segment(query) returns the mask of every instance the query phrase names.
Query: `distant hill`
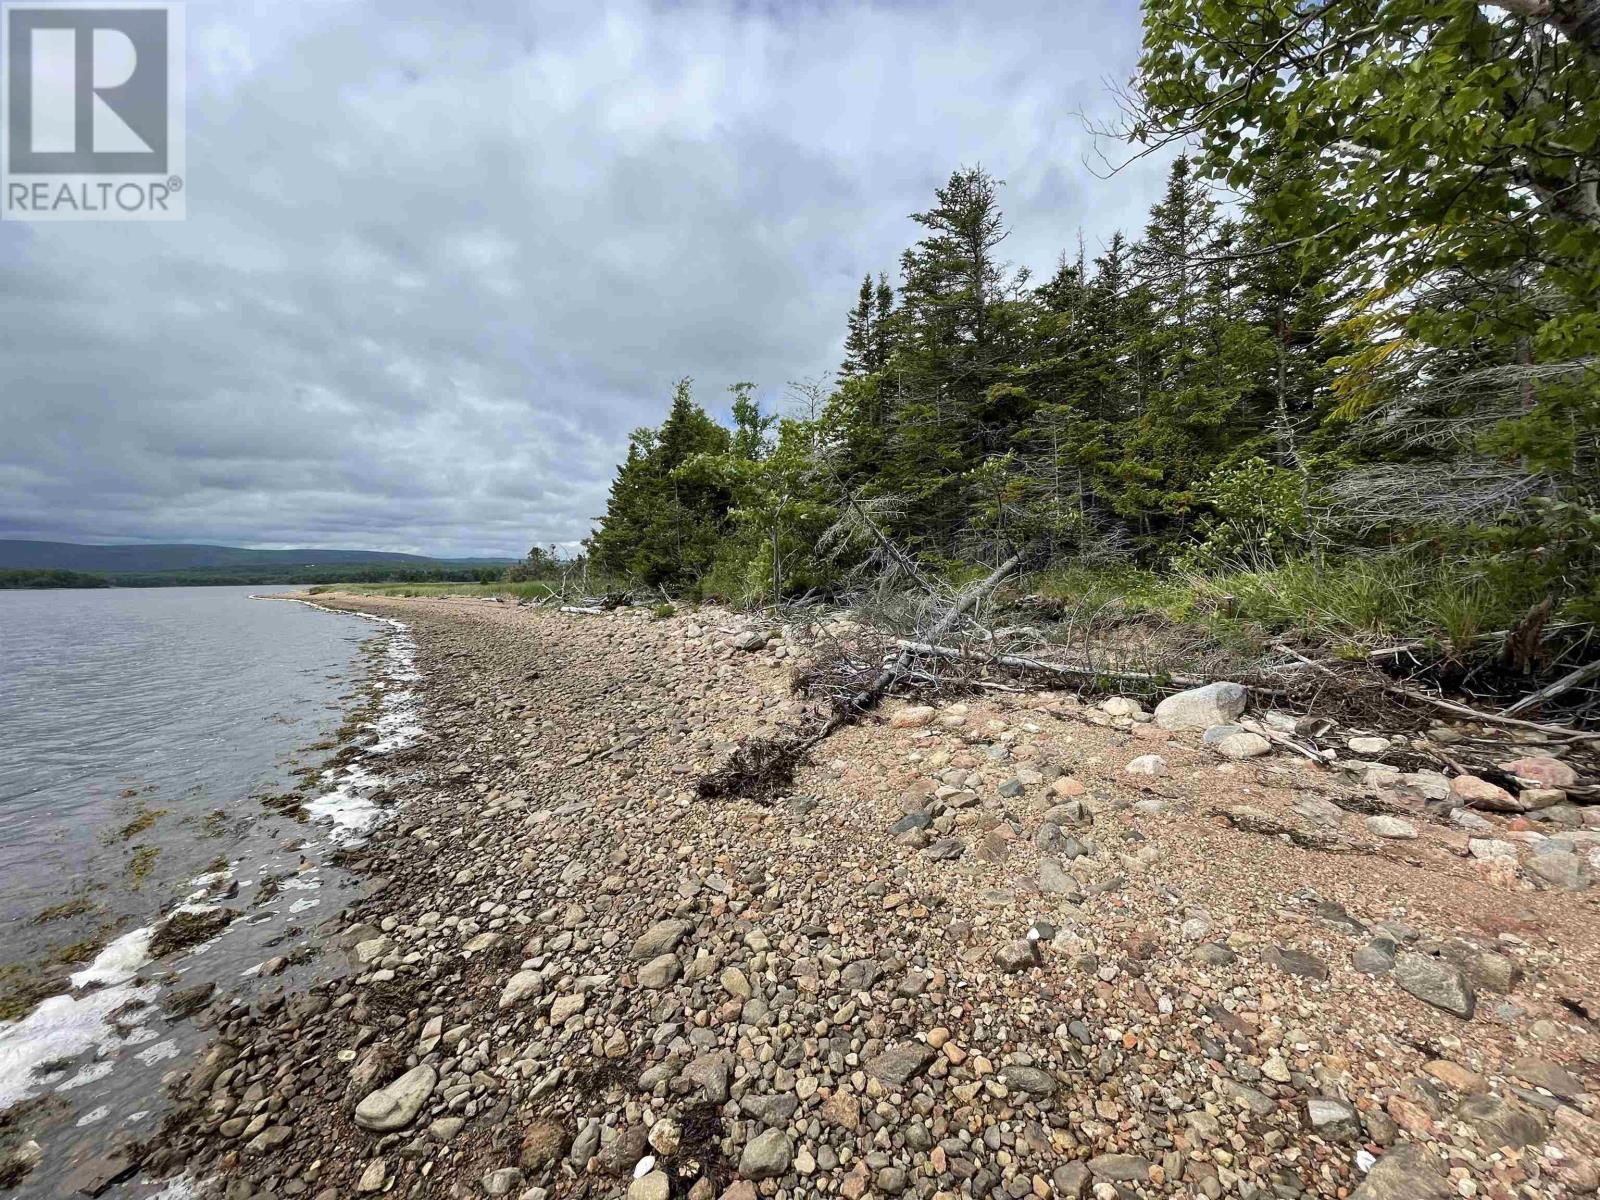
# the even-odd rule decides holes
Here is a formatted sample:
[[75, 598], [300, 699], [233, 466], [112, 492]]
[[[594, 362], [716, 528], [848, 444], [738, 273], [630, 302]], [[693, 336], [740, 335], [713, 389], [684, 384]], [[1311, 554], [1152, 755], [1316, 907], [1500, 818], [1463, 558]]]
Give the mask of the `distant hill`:
[[422, 570], [453, 567], [506, 566], [518, 560], [506, 558], [444, 559], [382, 551], [317, 549], [259, 550], [201, 544], [87, 545], [41, 541], [0, 539], [0, 570], [61, 570], [119, 575], [170, 572], [202, 572], [281, 571], [326, 566], [386, 566]]

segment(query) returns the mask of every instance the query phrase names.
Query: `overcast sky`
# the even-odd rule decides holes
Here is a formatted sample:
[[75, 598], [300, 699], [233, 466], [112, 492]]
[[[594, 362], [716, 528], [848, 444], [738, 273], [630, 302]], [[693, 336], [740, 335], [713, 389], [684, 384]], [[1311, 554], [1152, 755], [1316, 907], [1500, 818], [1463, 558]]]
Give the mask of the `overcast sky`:
[[691, 375], [706, 406], [725, 418], [725, 385], [748, 378], [776, 405], [787, 382], [833, 370], [861, 273], [893, 268], [917, 229], [908, 219], [957, 165], [979, 163], [1004, 179], [1010, 258], [1044, 272], [1081, 231], [1092, 254], [1117, 227], [1136, 229], [1160, 185], [1159, 164], [1098, 180], [1080, 114], [1111, 115], [1109, 85], [1130, 76], [1138, 48], [1137, 6], [1128, 0], [863, 6], [817, 3], [514, 5], [503, 0], [190, 0], [187, 222], [0, 226], [0, 537], [376, 548], [442, 554], [521, 554], [533, 541], [573, 543], [589, 532], [631, 428], [660, 421], [675, 377]]

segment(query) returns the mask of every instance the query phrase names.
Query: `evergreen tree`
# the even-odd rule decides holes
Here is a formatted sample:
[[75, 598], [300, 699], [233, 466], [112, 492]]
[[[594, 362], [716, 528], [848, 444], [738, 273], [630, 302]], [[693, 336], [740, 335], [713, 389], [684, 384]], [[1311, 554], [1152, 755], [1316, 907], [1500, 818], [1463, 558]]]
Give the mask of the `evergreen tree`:
[[668, 417], [658, 430], [638, 430], [632, 435], [628, 454], [613, 483], [607, 511], [589, 545], [593, 562], [603, 572], [635, 578], [649, 585], [680, 585], [695, 580], [709, 568], [726, 524], [730, 499], [725, 489], [713, 482], [685, 477], [681, 469], [699, 454], [728, 454], [733, 443], [728, 431], [711, 419], [692, 399], [691, 379], [678, 381]]
[[869, 343], [870, 349], [866, 364], [868, 370], [875, 373], [884, 371], [888, 366], [894, 343], [893, 330], [893, 320], [894, 292], [885, 274], [880, 273], [875, 290]]
[[902, 256], [902, 281], [894, 363], [897, 389], [886, 487], [910, 501], [903, 534], [914, 543], [951, 552], [961, 531], [964, 476], [988, 454], [1005, 450], [1026, 395], [1003, 384], [1016, 353], [1021, 314], [1015, 299], [1027, 276], [999, 260], [998, 249], [1008, 234], [998, 202], [999, 183], [980, 168], [957, 170], [937, 192], [935, 206], [911, 218], [928, 232]]
[[840, 375], [849, 378], [873, 371], [874, 345], [873, 335], [874, 311], [873, 281], [869, 274], [863, 278], [856, 303], [847, 317], [846, 356], [839, 370]]

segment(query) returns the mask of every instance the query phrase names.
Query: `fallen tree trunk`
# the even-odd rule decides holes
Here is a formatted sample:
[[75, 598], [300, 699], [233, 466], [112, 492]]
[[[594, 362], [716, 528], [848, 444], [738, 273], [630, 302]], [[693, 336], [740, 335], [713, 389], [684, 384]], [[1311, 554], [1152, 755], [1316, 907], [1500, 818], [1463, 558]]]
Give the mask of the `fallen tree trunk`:
[[1385, 691], [1471, 719], [1513, 728], [1527, 729], [1576, 741], [1600, 741], [1600, 732], [1590, 732], [1569, 727], [1540, 723], [1483, 711], [1461, 704], [1395, 684], [1390, 683], [1382, 685]]
[[1535, 707], [1547, 700], [1552, 699], [1585, 683], [1600, 677], [1600, 659], [1592, 662], [1573, 671], [1543, 688], [1521, 699], [1501, 711], [1499, 717], [1510, 717]]
[[[792, 784], [795, 767], [813, 748], [843, 726], [851, 724], [877, 705], [895, 684], [911, 674], [918, 655], [904, 648], [877, 673], [870, 685], [837, 706], [836, 710], [814, 733], [785, 739], [757, 740], [740, 747], [723, 767], [700, 781], [699, 795], [710, 798], [738, 797], [765, 802], [785, 793]], [[931, 628], [928, 636], [935, 640], [951, 632], [963, 617], [996, 588], [1021, 563], [1020, 555], [1012, 555], [980, 582], [963, 592]]]
[[903, 652], [916, 656], [940, 658], [949, 661], [966, 661], [993, 665], [1016, 671], [1034, 672], [1082, 681], [1107, 680], [1170, 684], [1182, 687], [1199, 686], [1215, 681], [1191, 676], [1090, 668], [1010, 654], [983, 655], [959, 648], [937, 645], [932, 643], [901, 639], [896, 642]]
[[[935, 642], [954, 629], [961, 617], [971, 610], [981, 599], [993, 591], [1020, 563], [1020, 556], [1013, 555], [994, 570], [977, 585], [963, 593], [951, 607], [929, 631], [927, 636], [930, 642]], [[901, 641], [901, 653], [880, 672], [869, 687], [851, 699], [851, 707], [862, 712], [876, 705], [892, 686], [909, 670], [917, 655], [917, 651], [907, 648], [908, 642]]]

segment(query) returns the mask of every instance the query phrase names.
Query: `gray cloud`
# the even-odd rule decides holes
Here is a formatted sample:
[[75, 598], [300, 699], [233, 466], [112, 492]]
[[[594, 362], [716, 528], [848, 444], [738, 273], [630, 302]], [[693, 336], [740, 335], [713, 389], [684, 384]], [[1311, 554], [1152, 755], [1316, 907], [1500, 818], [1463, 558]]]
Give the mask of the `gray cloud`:
[[1138, 49], [1137, 10], [1124, 2], [862, 7], [842, 5], [507, 6], [482, 0], [303, 0], [260, 6], [233, 2], [190, 7], [189, 215], [182, 225], [0, 225], [0, 536], [376, 547], [437, 553], [520, 553], [533, 541], [576, 542], [599, 511], [630, 428], [659, 421], [673, 378], [695, 375], [702, 400], [721, 410], [726, 383], [751, 378], [774, 403], [786, 382], [832, 369], [859, 275], [893, 266], [916, 231], [907, 218], [957, 164], [979, 162], [1005, 179], [1011, 258], [1044, 271], [1082, 230], [1092, 253], [1115, 228], [1137, 226], [1161, 182], [1156, 163], [1102, 182], [1083, 165], [1093, 154], [1077, 113], [1108, 110], [1107, 79], [1129, 74]]

